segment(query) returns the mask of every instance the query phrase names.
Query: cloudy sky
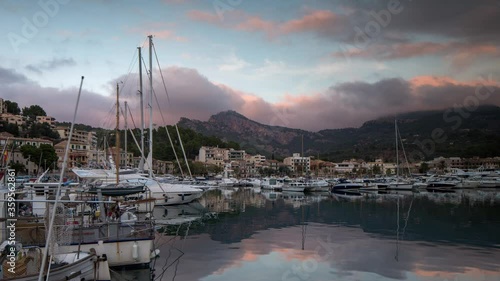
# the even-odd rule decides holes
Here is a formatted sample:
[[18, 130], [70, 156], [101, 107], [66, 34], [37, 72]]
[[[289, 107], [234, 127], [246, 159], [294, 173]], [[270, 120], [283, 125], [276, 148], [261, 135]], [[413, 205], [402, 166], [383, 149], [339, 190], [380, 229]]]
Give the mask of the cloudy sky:
[[[104, 127], [113, 127], [113, 108], [116, 82], [120, 82], [122, 100], [128, 100], [137, 126], [139, 110], [137, 47], [143, 47], [144, 64], [149, 65], [147, 35], [152, 34], [158, 60], [153, 62], [153, 85], [163, 117], [154, 101], [154, 123], [160, 124], [177, 122], [181, 116], [203, 120], [223, 110], [235, 110], [261, 123], [313, 130], [358, 126], [370, 119], [412, 110], [437, 109], [476, 103], [500, 105], [499, 89], [500, 37], [500, 0], [463, 1], [403, 0], [309, 0], [305, 1], [195, 0], [102, 1], [58, 0], [2, 0], [0, 4], [0, 32], [2, 39], [0, 46], [0, 97], [16, 101], [22, 106], [38, 104], [59, 121], [71, 121], [81, 76], [85, 78], [77, 122]], [[145, 100], [149, 91], [146, 72], [143, 73]], [[161, 69], [168, 93], [167, 99], [158, 65]]]

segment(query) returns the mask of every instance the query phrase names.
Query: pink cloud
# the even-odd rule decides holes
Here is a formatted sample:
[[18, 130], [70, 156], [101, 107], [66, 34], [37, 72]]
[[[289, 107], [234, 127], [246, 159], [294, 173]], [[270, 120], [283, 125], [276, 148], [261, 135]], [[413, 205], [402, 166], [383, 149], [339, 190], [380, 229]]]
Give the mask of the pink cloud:
[[464, 42], [453, 42], [439, 43], [438, 42], [422, 42], [402, 43], [390, 45], [380, 44], [375, 44], [371, 45], [366, 48], [361, 48], [353, 47], [346, 50], [332, 53], [332, 57], [371, 58], [389, 60], [410, 58], [431, 55], [445, 56], [451, 63], [453, 67], [458, 67], [462, 68], [466, 66], [476, 59], [486, 56], [499, 57], [500, 51], [496, 46], [488, 44], [479, 44]]
[[275, 27], [273, 22], [267, 21], [264, 20], [259, 17], [255, 16], [251, 17], [250, 17], [236, 25], [235, 29], [246, 31], [266, 31], [271, 32]]
[[497, 82], [489, 79], [485, 79], [470, 81], [458, 81], [449, 77], [443, 76], [418, 76], [409, 80], [409, 81], [413, 87], [420, 87], [429, 86], [434, 87], [455, 86], [474, 87], [482, 85], [487, 86], [498, 86]]
[[284, 23], [280, 27], [283, 33], [293, 33], [311, 31], [320, 30], [334, 26], [337, 22], [341, 20], [338, 16], [330, 11], [324, 10], [319, 10], [317, 11], [313, 11], [305, 15], [301, 18], [289, 21]]
[[250, 15], [242, 11], [234, 10], [226, 12], [224, 19], [219, 18], [216, 14], [197, 10], [187, 12], [187, 16], [191, 19], [198, 21], [217, 25], [226, 28], [249, 32], [262, 32], [272, 37], [295, 33], [314, 32], [318, 33], [339, 32], [343, 28], [346, 21], [345, 16], [338, 15], [328, 10], [317, 10], [309, 11], [297, 19], [294, 19], [283, 22], [277, 22], [263, 19], [259, 16]]
[[197, 10], [192, 10], [187, 13], [188, 17], [191, 19], [203, 22], [212, 23], [218, 23], [220, 20], [220, 18], [215, 14]]

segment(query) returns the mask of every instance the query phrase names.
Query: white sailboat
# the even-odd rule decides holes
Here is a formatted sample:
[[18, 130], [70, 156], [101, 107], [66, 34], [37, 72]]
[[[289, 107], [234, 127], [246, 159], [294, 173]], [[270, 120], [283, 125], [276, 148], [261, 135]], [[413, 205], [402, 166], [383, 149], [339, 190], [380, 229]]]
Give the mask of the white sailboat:
[[[68, 226], [55, 219], [65, 215], [66, 207], [60, 203], [62, 180], [67, 165], [69, 148], [84, 79], [82, 75], [81, 82], [70, 132], [65, 151], [64, 159], [57, 189], [52, 195], [56, 200], [47, 201], [45, 228], [45, 247], [25, 247], [18, 241], [12, 240], [12, 233], [8, 234], [9, 238], [0, 237], [6, 240], [0, 246], [0, 280], [20, 280], [25, 281], [40, 280], [97, 280], [110, 280], [110, 274], [106, 257], [99, 257], [94, 250], [70, 252], [58, 247], [66, 243], [63, 238], [71, 238], [72, 236]], [[16, 229], [16, 225], [23, 222], [17, 219], [20, 213], [6, 210], [12, 209], [19, 210], [20, 206], [18, 201], [8, 200], [14, 197], [18, 190], [4, 189], [0, 191], [2, 195], [0, 202], [0, 217], [5, 219], [0, 225], [2, 229], [11, 228]], [[22, 228], [13, 234], [21, 235]], [[9, 226], [4, 228], [3, 224], [8, 222]]]
[[396, 146], [396, 172], [397, 176], [395, 181], [389, 183], [387, 187], [387, 189], [400, 190], [412, 190], [414, 185], [410, 182], [401, 180], [399, 174], [399, 152], [398, 143], [399, 139], [398, 134], [397, 120], [395, 120], [395, 126]]

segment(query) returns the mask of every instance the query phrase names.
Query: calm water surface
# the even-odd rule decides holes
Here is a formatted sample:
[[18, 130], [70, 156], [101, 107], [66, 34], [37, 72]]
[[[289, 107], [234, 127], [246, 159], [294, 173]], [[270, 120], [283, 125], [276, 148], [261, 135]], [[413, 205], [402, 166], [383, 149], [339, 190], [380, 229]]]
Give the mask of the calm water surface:
[[[489, 191], [470, 191], [451, 194], [399, 193], [373, 195], [368, 197], [336, 195], [308, 195], [288, 193], [268, 193], [252, 190], [231, 190], [211, 190], [198, 202], [189, 205], [155, 208], [155, 217], [163, 226], [155, 242], [161, 251], [160, 257], [154, 262], [154, 276], [155, 280], [367, 280], [500, 280], [500, 194]], [[149, 270], [121, 271], [113, 274], [117, 280], [148, 280]]]

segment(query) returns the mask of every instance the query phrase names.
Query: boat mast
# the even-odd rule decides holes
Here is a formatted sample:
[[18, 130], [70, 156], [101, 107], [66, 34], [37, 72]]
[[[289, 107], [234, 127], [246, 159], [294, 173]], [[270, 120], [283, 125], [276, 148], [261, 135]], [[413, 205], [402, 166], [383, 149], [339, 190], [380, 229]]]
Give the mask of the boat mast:
[[127, 105], [128, 107], [127, 101], [124, 101], [124, 141], [125, 159], [125, 167], [129, 166], [128, 165], [127, 145], [127, 136], [128, 132], [127, 119], [127, 113], [128, 115], [127, 109]]
[[[141, 47], [136, 47], [138, 48], [139, 68], [139, 91], [140, 97], [141, 117], [141, 161], [143, 164], [144, 158], [145, 160], [144, 151], [144, 112], [143, 95], [143, 91], [142, 70], [142, 62]], [[144, 167], [140, 167], [141, 171]]]
[[45, 247], [43, 251], [43, 255], [41, 264], [42, 266], [38, 275], [38, 281], [42, 281], [45, 273], [49, 274], [50, 270], [50, 262], [46, 272], [45, 270], [45, 266], [47, 262], [50, 241], [52, 240], [52, 234], [54, 229], [52, 226], [54, 225], [56, 212], [61, 195], [61, 190], [62, 182], [67, 166], [68, 158], [73, 132], [75, 122], [81, 94], [83, 84], [84, 76], [82, 76], [73, 117], [68, 138], [65, 149], [63, 161], [62, 166], [60, 173], [58, 185], [55, 194], [55, 199], [53, 209], [50, 215], [50, 221], [48, 227], [46, 238]]
[[396, 139], [395, 137], [396, 145], [396, 164], [397, 180], [399, 180], [399, 162], [398, 145], [398, 138], [397, 123], [397, 119], [395, 119], [395, 133]]
[[116, 137], [116, 157], [115, 161], [116, 171], [116, 182], [118, 185], [119, 181], [119, 175], [120, 155], [120, 146], [119, 127], [119, 85], [117, 82], [116, 88], [117, 92], [116, 95], [117, 99], [116, 106], [116, 127], [115, 131]]
[[[153, 35], [149, 35], [149, 63], [150, 73], [149, 77], [150, 81], [150, 86], [149, 107], [149, 153], [151, 153], [151, 157], [152, 157], [153, 149], [153, 133], [152, 129], [153, 125], [153, 111], [152, 107], [153, 103], [153, 88], [152, 67], [152, 43], [153, 45], [152, 39]], [[149, 175], [152, 179], [152, 163], [148, 163], [149, 169]]]

